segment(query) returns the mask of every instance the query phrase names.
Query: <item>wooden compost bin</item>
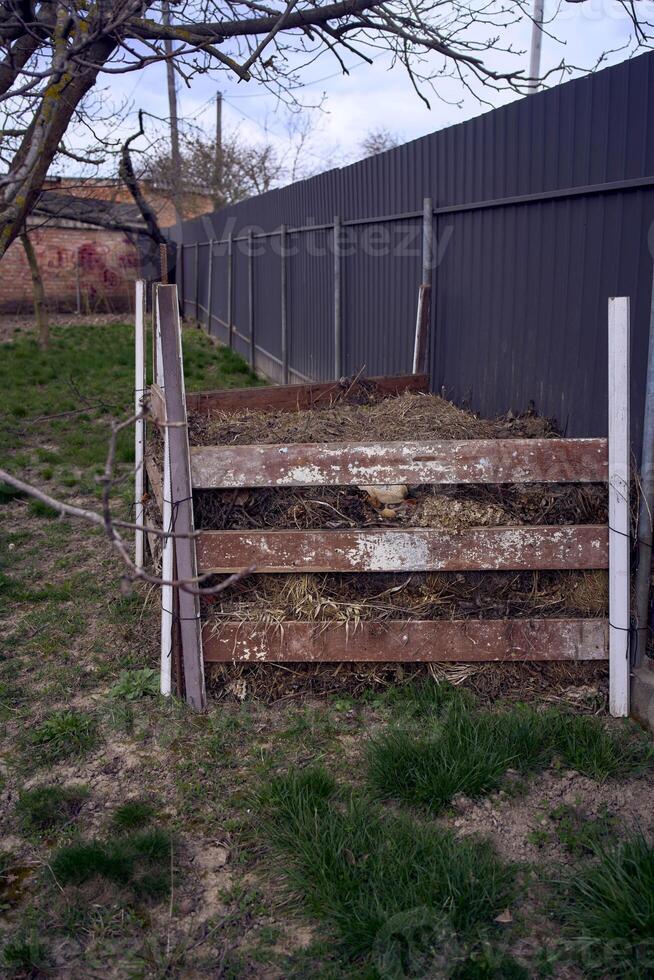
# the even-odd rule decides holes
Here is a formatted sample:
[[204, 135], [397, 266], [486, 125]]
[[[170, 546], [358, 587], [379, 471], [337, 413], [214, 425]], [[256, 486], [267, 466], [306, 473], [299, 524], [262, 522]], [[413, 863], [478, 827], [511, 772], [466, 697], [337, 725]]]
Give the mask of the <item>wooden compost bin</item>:
[[[209, 414], [247, 409], [287, 412], [327, 405], [340, 386], [330, 382], [184, 394], [180, 329], [173, 287], [159, 287], [160, 347], [155, 370], [159, 383], [150, 388], [150, 413], [169, 441], [171, 504], [176, 513], [175, 532], [193, 535], [174, 542], [177, 578], [234, 573], [247, 568], [254, 573], [298, 573], [445, 572], [608, 569], [609, 565], [609, 526], [585, 525], [471, 527], [455, 531], [427, 527], [369, 528], [338, 530], [193, 530], [192, 490], [218, 490], [266, 487], [316, 487], [403, 484], [606, 483], [608, 471], [608, 440], [554, 438], [441, 440], [408, 442], [189, 446], [186, 411]], [[199, 597], [175, 588], [178, 628], [175, 643], [182, 651], [186, 695], [198, 708], [204, 704], [203, 662], [299, 662], [572, 661], [606, 659], [609, 652], [609, 618], [559, 618], [361, 621], [353, 628], [341, 623], [284, 622], [283, 628], [240, 620], [211, 627], [201, 623]], [[375, 378], [376, 389], [389, 399], [404, 392], [428, 391], [428, 378], [423, 375]], [[166, 490], [160, 469], [146, 456], [150, 485], [163, 511]]]

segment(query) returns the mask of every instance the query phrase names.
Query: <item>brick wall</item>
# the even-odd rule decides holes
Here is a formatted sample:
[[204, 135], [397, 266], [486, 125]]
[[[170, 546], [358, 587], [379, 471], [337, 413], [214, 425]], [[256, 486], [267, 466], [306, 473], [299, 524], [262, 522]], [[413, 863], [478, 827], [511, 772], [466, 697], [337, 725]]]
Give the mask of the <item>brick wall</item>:
[[[41, 270], [47, 302], [50, 309], [62, 312], [76, 312], [78, 301], [78, 281], [81, 312], [127, 312], [133, 307], [133, 284], [138, 275], [138, 254], [135, 246], [125, 233], [87, 227], [46, 226], [32, 228], [29, 232]], [[0, 263], [0, 311], [6, 313], [29, 313], [33, 308], [31, 279], [22, 244], [16, 240], [10, 247]]]

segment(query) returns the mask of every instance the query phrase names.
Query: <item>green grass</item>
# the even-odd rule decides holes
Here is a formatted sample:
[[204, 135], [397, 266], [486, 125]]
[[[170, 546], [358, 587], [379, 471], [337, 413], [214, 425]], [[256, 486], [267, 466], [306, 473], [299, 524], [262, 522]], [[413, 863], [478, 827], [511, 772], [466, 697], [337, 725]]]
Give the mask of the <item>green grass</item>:
[[[0, 347], [0, 413], [7, 421], [0, 432], [0, 450], [9, 468], [19, 471], [31, 462], [47, 465], [47, 471], [42, 470], [42, 479], [53, 480], [86, 493], [98, 493], [98, 486], [95, 480], [104, 463], [111, 420], [123, 417], [133, 410], [133, 366], [134, 334], [131, 325], [113, 325], [104, 327], [74, 326], [53, 328], [51, 348], [41, 352], [33, 335], [21, 335]], [[242, 387], [258, 383], [244, 360], [229, 349], [215, 347], [201, 330], [184, 330], [183, 339], [187, 390]], [[118, 436], [117, 463], [127, 464], [133, 460], [133, 433], [126, 430]], [[0, 506], [18, 495], [4, 484], [0, 489]], [[30, 512], [45, 517], [51, 516], [44, 505], [31, 501]], [[25, 445], [36, 441], [41, 443], [28, 452]]]
[[556, 836], [564, 848], [575, 856], [592, 855], [604, 848], [615, 838], [619, 830], [620, 820], [605, 807], [597, 817], [591, 817], [580, 808], [564, 804], [550, 811], [549, 818], [554, 825]]
[[41, 722], [28, 736], [30, 744], [37, 749], [41, 762], [55, 762], [68, 758], [83, 755], [96, 746], [98, 741], [97, 725], [95, 719], [89, 714], [68, 709], [63, 709], [52, 713]]
[[27, 933], [22, 932], [16, 935], [5, 944], [0, 955], [1, 961], [9, 976], [15, 976], [28, 977], [46, 975], [46, 946], [35, 931]]
[[640, 832], [618, 846], [601, 851], [596, 862], [576, 868], [569, 884], [566, 914], [569, 947], [583, 963], [584, 976], [607, 976], [640, 980], [654, 975], [654, 844]]
[[160, 688], [158, 672], [151, 668], [140, 669], [123, 671], [109, 692], [111, 698], [121, 698], [127, 700], [137, 700], [147, 696], [158, 697]]
[[170, 887], [170, 877], [171, 839], [169, 834], [159, 828], [124, 834], [117, 834], [104, 840], [80, 841], [61, 848], [53, 855], [50, 865], [55, 880], [62, 886], [79, 886], [96, 878], [101, 878], [121, 888], [133, 892], [137, 898], [161, 899], [167, 895]]
[[282, 873], [302, 910], [323, 922], [336, 936], [342, 956], [374, 967], [381, 976], [402, 976], [395, 971], [419, 960], [432, 960], [443, 943], [452, 947], [492, 928], [493, 918], [509, 904], [513, 888], [513, 870], [498, 859], [489, 843], [470, 837], [458, 840], [446, 829], [379, 810], [364, 797], [339, 788], [323, 769], [312, 768], [273, 779], [259, 800], [266, 814], [265, 834], [278, 854]]
[[151, 822], [155, 814], [155, 809], [150, 801], [138, 799], [134, 799], [126, 802], [115, 809], [112, 818], [112, 822], [117, 829], [125, 831], [139, 829], [141, 829]]
[[593, 716], [567, 714], [557, 710], [539, 710], [523, 705], [492, 711], [478, 707], [470, 697], [451, 690], [428, 696], [423, 688], [417, 687], [417, 714], [410, 702], [402, 724], [392, 726], [370, 742], [367, 753], [368, 779], [371, 788], [378, 797], [424, 806], [435, 812], [442, 811], [457, 794], [477, 798], [498, 789], [505, 781], [507, 770], [512, 769], [524, 776], [543, 769], [554, 761], [600, 781], [610, 777], [631, 775], [641, 772], [652, 764], [653, 751], [651, 741], [631, 725], [618, 725], [609, 729], [603, 721]]
[[28, 833], [34, 833], [52, 829], [63, 825], [74, 819], [89, 795], [88, 787], [81, 785], [70, 786], [50, 785], [42, 785], [21, 792], [16, 807], [16, 812], [23, 830]]

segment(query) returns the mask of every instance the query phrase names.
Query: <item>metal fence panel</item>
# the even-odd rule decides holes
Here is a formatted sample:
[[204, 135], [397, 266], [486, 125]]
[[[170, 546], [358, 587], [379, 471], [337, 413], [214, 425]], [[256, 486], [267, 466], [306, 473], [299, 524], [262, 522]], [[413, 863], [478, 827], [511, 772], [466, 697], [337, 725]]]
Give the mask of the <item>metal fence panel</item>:
[[[337, 214], [341, 222], [342, 371], [392, 372], [408, 370], [422, 264], [419, 246], [408, 256], [395, 237], [403, 228], [420, 238], [423, 199], [432, 198], [435, 264], [433, 275], [431, 365], [432, 387], [486, 415], [534, 408], [555, 418], [571, 437], [606, 434], [606, 344], [608, 296], [626, 294], [632, 298], [633, 436], [638, 446], [644, 394], [644, 370], [648, 331], [654, 216], [654, 127], [649, 125], [649, 106], [654, 103], [654, 54], [646, 54], [612, 68], [529, 97], [347, 167], [326, 172], [170, 229], [170, 241], [185, 244], [179, 272], [186, 314], [194, 314], [195, 243], [253, 231], [255, 244], [264, 246], [254, 260], [254, 315], [258, 366], [277, 380], [282, 380], [280, 258], [271, 238], [255, 237], [288, 226], [292, 254], [287, 259], [289, 380], [333, 378], [337, 368], [335, 353], [333, 223]], [[249, 359], [248, 260], [244, 243], [234, 243], [234, 347]], [[215, 288], [227, 278], [227, 259], [214, 260], [214, 316], [227, 322], [227, 291]], [[387, 236], [389, 248], [375, 246], [374, 235]], [[323, 230], [297, 230], [313, 225], [327, 225]]]

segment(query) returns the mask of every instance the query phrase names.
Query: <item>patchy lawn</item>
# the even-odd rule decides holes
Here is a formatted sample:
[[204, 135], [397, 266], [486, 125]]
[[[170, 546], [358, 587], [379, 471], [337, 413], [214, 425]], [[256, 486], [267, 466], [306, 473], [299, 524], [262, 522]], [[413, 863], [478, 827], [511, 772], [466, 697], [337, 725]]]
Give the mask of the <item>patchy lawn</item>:
[[[120, 594], [120, 565], [96, 530], [62, 522], [44, 509], [0, 487], [0, 737], [0, 954], [2, 975], [72, 977], [395, 978], [650, 977], [654, 972], [654, 859], [651, 804], [654, 784], [650, 741], [633, 726], [605, 718], [602, 695], [581, 687], [574, 711], [562, 703], [483, 703], [463, 688], [405, 674], [387, 689], [359, 683], [355, 697], [332, 676], [325, 696], [282, 697], [275, 702], [214, 700], [202, 718], [158, 696], [158, 598], [153, 588]], [[93, 506], [106, 448], [108, 421], [131, 410], [133, 332], [126, 326], [55, 327], [51, 352], [40, 354], [28, 334], [4, 346], [0, 362], [1, 450], [7, 465], [58, 495]], [[189, 389], [255, 383], [245, 363], [195, 331], [185, 331], [185, 359]], [[132, 435], [120, 440], [116, 514], [130, 513]]]

